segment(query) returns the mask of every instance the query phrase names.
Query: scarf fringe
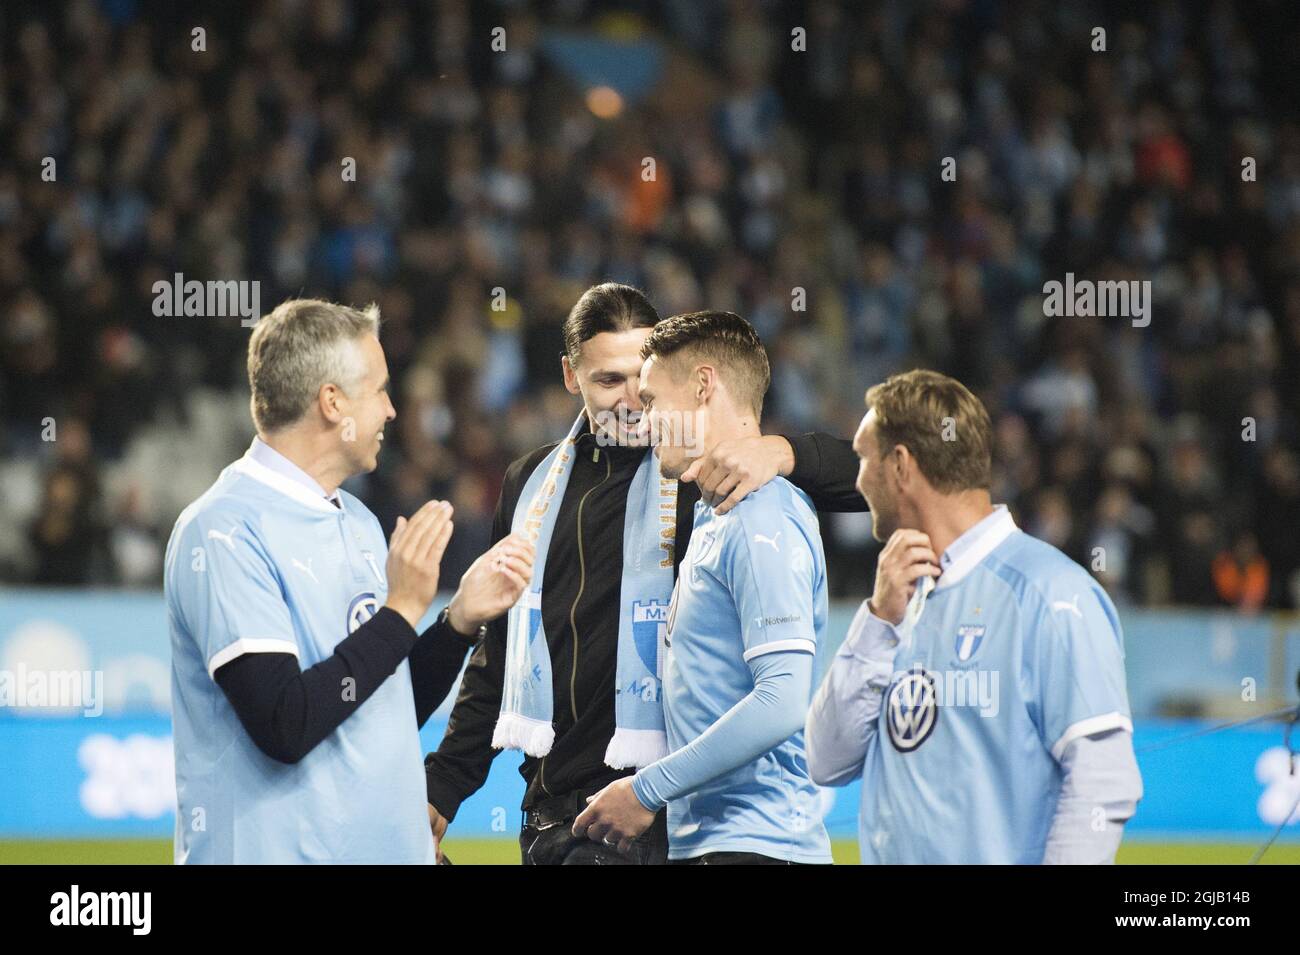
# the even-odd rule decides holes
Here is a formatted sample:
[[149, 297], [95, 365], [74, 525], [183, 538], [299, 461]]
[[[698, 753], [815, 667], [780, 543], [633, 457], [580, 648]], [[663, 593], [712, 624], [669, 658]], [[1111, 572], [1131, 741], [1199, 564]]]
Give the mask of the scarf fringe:
[[616, 729], [605, 754], [605, 764], [614, 769], [642, 768], [651, 764], [667, 755], [666, 733], [661, 730], [639, 730], [620, 727]]
[[521, 750], [530, 757], [541, 757], [548, 754], [553, 745], [555, 733], [552, 723], [534, 720], [517, 713], [502, 713], [499, 717], [494, 730], [491, 746], [496, 749], [512, 749]]

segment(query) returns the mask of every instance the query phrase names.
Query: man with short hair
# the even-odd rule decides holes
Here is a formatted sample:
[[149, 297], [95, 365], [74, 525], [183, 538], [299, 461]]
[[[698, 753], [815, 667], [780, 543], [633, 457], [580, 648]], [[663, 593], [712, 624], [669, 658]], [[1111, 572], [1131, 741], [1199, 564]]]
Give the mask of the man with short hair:
[[440, 836], [465, 799], [483, 784], [497, 748], [518, 748], [526, 753], [520, 771], [526, 783], [520, 844], [524, 864], [650, 864], [663, 862], [668, 849], [663, 816], [624, 851], [573, 835], [571, 825], [590, 795], [665, 753], [658, 645], [679, 564], [688, 547], [698, 500], [724, 513], [778, 475], [788, 476], [824, 511], [861, 510], [866, 506], [852, 485], [857, 465], [848, 442], [817, 433], [791, 438], [758, 434], [721, 441], [699, 457], [676, 479], [661, 477], [641, 431], [639, 387], [643, 344], [660, 318], [643, 292], [625, 285], [606, 283], [587, 289], [564, 322], [565, 351], [560, 361], [566, 389], [582, 399], [582, 410], [568, 436], [516, 460], [506, 472], [494, 524], [494, 537], [520, 532], [536, 543], [537, 561], [528, 593], [508, 618], [494, 622], [466, 669], [444, 740], [427, 760], [428, 796], [436, 833]]
[[431, 863], [436, 855], [424, 802], [418, 731], [452, 685], [480, 627], [515, 603], [531, 572], [532, 548], [519, 538], [507, 537], [472, 565], [439, 622], [419, 636], [415, 629], [438, 590], [440, 557], [452, 532], [451, 505], [430, 500], [409, 521], [400, 517], [389, 547], [377, 521], [361, 502], [338, 486], [350, 476], [375, 469], [384, 427], [394, 417], [375, 307], [359, 310], [314, 299], [285, 301], [255, 326], [249, 343], [248, 370], [257, 435], [245, 456], [225, 469], [211, 488], [179, 516], [167, 547], [164, 579], [172, 652], [172, 689], [177, 805], [175, 855], [177, 863]]
[[1143, 790], [1133, 752], [1119, 616], [1104, 590], [1086, 571], [1055, 548], [1018, 530], [1007, 508], [990, 502], [992, 429], [986, 409], [960, 382], [931, 371], [914, 371], [892, 377], [866, 392], [866, 412], [853, 442], [861, 461], [858, 486], [872, 513], [875, 538], [884, 542], [872, 597], [864, 602], [814, 699], [807, 722], [808, 765], [815, 783], [836, 786], [861, 778], [860, 848], [866, 863], [1110, 863]]
[[[700, 501], [694, 506], [692, 544], [683, 560], [669, 613], [664, 668], [664, 708], [669, 754], [600, 791], [573, 824], [573, 834], [625, 849], [651, 825], [657, 812], [666, 806], [670, 861], [693, 864], [829, 864], [832, 860], [817, 789], [807, 774], [802, 731], [827, 618], [825, 563], [816, 515], [806, 495], [778, 476], [721, 516]], [[759, 436], [762, 406], [770, 375], [767, 356], [753, 327], [732, 312], [705, 311], [671, 317], [654, 328], [644, 344], [639, 396], [650, 425], [663, 475], [681, 475], [691, 463], [690, 436], [696, 434], [704, 449], [726, 440]]]

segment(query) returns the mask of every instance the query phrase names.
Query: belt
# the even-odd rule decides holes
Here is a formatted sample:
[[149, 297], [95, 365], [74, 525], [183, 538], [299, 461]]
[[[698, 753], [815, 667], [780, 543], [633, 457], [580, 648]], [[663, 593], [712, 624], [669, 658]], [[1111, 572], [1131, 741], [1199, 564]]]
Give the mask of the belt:
[[539, 830], [545, 830], [572, 821], [587, 806], [587, 797], [594, 795], [602, 790], [606, 784], [602, 784], [542, 800], [524, 813], [524, 826]]

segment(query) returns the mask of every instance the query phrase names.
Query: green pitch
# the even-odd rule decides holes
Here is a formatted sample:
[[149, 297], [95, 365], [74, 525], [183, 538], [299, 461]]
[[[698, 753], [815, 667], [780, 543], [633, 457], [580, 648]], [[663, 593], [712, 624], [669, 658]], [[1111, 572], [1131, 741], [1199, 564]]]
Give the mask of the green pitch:
[[[172, 856], [171, 840], [128, 840], [0, 840], [0, 864], [170, 864]], [[1247, 862], [1257, 847], [1253, 844], [1209, 843], [1149, 843], [1134, 841], [1121, 846], [1118, 858], [1120, 864], [1239, 864]], [[446, 853], [457, 864], [519, 864], [518, 842], [508, 838], [476, 839], [447, 839], [444, 845]], [[1270, 864], [1300, 864], [1300, 842], [1273, 845], [1263, 860]], [[857, 846], [854, 840], [837, 840], [833, 846], [835, 861], [841, 864], [857, 863]]]

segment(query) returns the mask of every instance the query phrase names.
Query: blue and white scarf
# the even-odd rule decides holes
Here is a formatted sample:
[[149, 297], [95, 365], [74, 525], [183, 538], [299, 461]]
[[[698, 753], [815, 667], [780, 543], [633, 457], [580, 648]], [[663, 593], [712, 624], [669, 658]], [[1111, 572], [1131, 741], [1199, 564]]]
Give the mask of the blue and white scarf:
[[[673, 584], [677, 481], [661, 477], [656, 456], [648, 450], [632, 481], [627, 500], [623, 541], [624, 557], [621, 587], [615, 694], [615, 733], [606, 750], [605, 763], [613, 768], [644, 767], [667, 754], [662, 705], [662, 645]], [[552, 675], [550, 654], [541, 614], [542, 590], [549, 545], [576, 454], [575, 440], [585, 424], [585, 413], [580, 415], [566, 438], [537, 466], [522, 490], [512, 521], [512, 532], [523, 534], [536, 545], [536, 555], [530, 584], [509, 614], [503, 699], [492, 742], [493, 747], [520, 749], [533, 758], [547, 755], [554, 741]]]
[[899, 623], [897, 630], [899, 636], [898, 651], [903, 654], [910, 650], [914, 631], [924, 611], [926, 599], [935, 588], [936, 584], [934, 578], [926, 574], [917, 579], [916, 587], [905, 609], [904, 619]]

